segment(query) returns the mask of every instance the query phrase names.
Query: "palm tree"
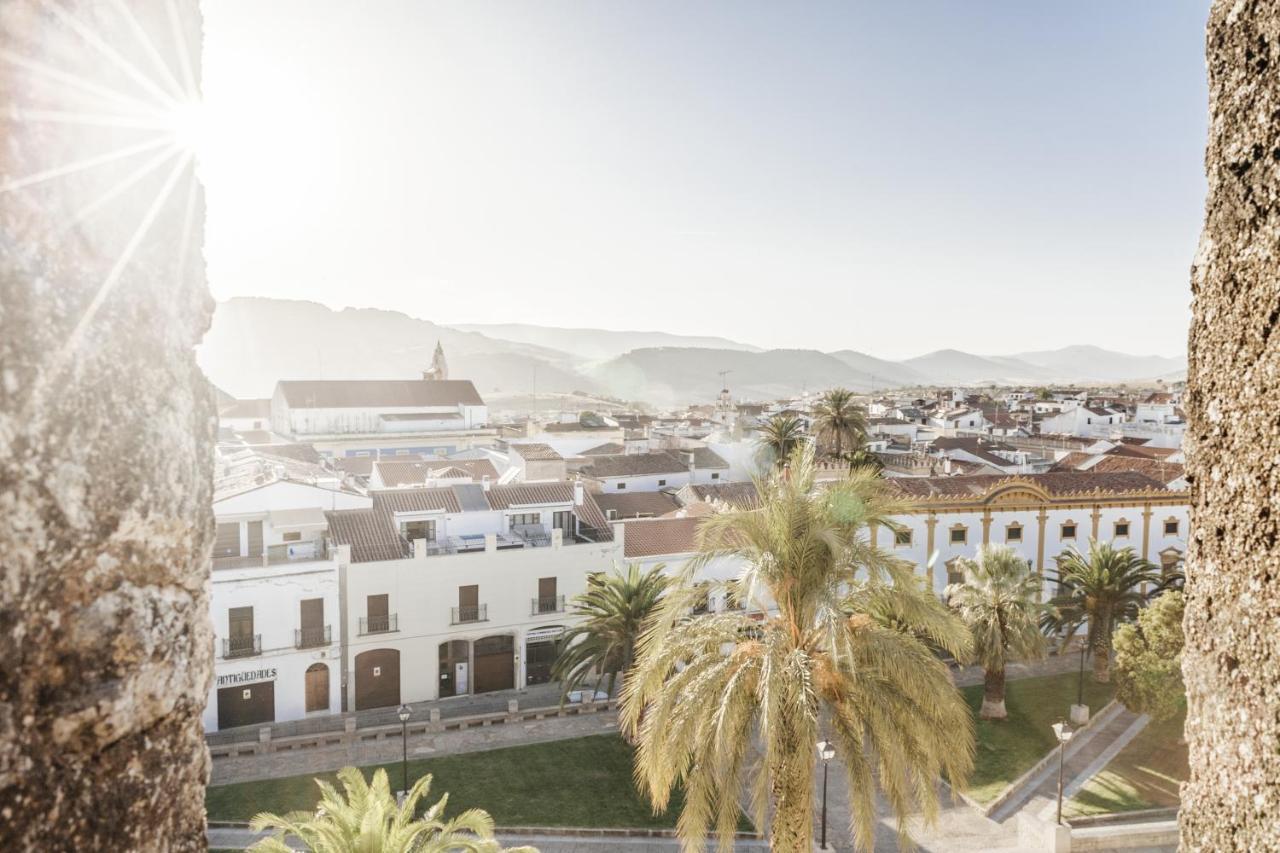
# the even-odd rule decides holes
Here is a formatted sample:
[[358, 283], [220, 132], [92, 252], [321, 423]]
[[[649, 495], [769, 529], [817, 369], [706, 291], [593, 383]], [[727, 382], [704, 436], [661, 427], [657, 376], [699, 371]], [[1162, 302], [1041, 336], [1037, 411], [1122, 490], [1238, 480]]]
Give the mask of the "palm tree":
[[843, 460], [848, 463], [850, 470], [861, 467], [865, 467], [876, 472], [882, 471], [884, 467], [883, 461], [872, 452], [863, 447], [856, 450], [845, 451], [842, 455]]
[[[971, 642], [963, 625], [912, 574], [912, 566], [871, 545], [868, 530], [891, 525], [890, 514], [900, 509], [874, 473], [861, 470], [821, 491], [816, 490], [813, 446], [803, 446], [790, 457], [789, 475], [778, 472], [756, 483], [761, 499], [758, 509], [712, 515], [701, 523], [698, 554], [677, 575], [641, 639], [636, 665], [624, 683], [620, 727], [638, 743], [635, 778], [655, 809], [665, 809], [677, 784], [684, 788], [684, 806], [676, 827], [687, 849], [700, 849], [712, 825], [726, 846], [737, 824], [741, 788], [750, 779], [752, 812], [760, 827], [771, 810], [770, 839], [774, 851], [811, 850], [815, 745], [820, 737], [834, 742], [847, 770], [855, 835], [864, 848], [871, 848], [876, 818], [875, 785], [902, 820], [917, 806], [930, 821], [937, 813], [934, 781], [941, 775], [958, 785], [972, 768], [974, 721], [927, 641], [964, 658]], [[690, 615], [708, 589], [693, 579], [700, 568], [728, 558], [744, 563], [738, 577], [709, 585], [734, 590], [762, 619], [737, 611]], [[759, 766], [746, 766], [754, 745], [759, 747]]]
[[594, 574], [589, 576], [587, 590], [575, 598], [572, 613], [580, 622], [564, 634], [560, 642], [560, 651], [550, 673], [562, 683], [562, 700], [572, 691], [580, 688], [594, 672], [596, 690], [607, 677], [607, 691], [612, 695], [617, 677], [630, 669], [644, 621], [653, 612], [667, 585], [663, 564], [642, 572], [636, 564], [629, 564], [623, 572], [616, 571], [608, 575]]
[[796, 448], [804, 442], [806, 437], [804, 424], [796, 415], [787, 413], [778, 413], [759, 426], [757, 442], [762, 448], [771, 452], [775, 465], [781, 467], [792, 455]]
[[[358, 769], [346, 766], [337, 774], [343, 785], [345, 796], [324, 780], [315, 780], [323, 795], [314, 812], [296, 812], [283, 816], [262, 812], [250, 821], [251, 831], [278, 830], [275, 835], [255, 843], [250, 849], [267, 853], [294, 853], [284, 839], [295, 838], [316, 853], [442, 853], [448, 851], [468, 851], [472, 853], [497, 853], [503, 849], [494, 838], [494, 821], [485, 811], [470, 809], [447, 821], [443, 817], [448, 798], [447, 793], [418, 819], [414, 817], [419, 801], [427, 796], [432, 779], [429, 774], [416, 781], [402, 805], [398, 805], [390, 790], [386, 769], [376, 770], [370, 785]], [[537, 853], [531, 848], [511, 848], [509, 852]]]
[[855, 404], [853, 392], [843, 388], [835, 388], [826, 392], [819, 400], [814, 409], [814, 419], [819, 436], [832, 444], [831, 456], [836, 459], [843, 459], [843, 449], [846, 442], [852, 449], [858, 449], [866, 438], [867, 421], [862, 409]]
[[1061, 591], [1053, 602], [1057, 612], [1042, 619], [1042, 625], [1053, 631], [1065, 631], [1065, 637], [1071, 637], [1082, 624], [1088, 623], [1087, 645], [1093, 658], [1094, 681], [1106, 683], [1110, 680], [1109, 664], [1113, 633], [1118, 623], [1134, 619], [1146, 598], [1143, 587], [1160, 583], [1159, 571], [1153, 564], [1137, 556], [1131, 548], [1116, 548], [1110, 544], [1091, 539], [1087, 556], [1074, 549], [1059, 557], [1057, 573], [1050, 573], [1059, 583]]
[[964, 573], [964, 583], [948, 585], [946, 592], [947, 601], [973, 633], [975, 656], [984, 668], [984, 696], [980, 714], [982, 719], [1005, 719], [1005, 667], [1010, 659], [1035, 660], [1045, 656], [1045, 642], [1039, 628], [1039, 617], [1048, 607], [1037, 601], [1040, 585], [1040, 578], [1031, 571], [1029, 564], [1010, 547], [1003, 545], [985, 545], [979, 549], [976, 560], [961, 559], [956, 564]]

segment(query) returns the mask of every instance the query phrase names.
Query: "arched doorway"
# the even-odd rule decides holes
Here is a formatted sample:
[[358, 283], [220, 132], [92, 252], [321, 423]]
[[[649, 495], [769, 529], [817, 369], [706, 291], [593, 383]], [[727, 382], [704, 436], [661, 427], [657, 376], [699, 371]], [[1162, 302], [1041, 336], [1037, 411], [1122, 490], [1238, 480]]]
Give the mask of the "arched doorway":
[[510, 635], [496, 635], [478, 639], [474, 644], [474, 693], [480, 693], [514, 688], [514, 638]]
[[395, 649], [378, 649], [361, 653], [355, 657], [355, 710], [400, 705], [400, 652]]
[[441, 643], [438, 651], [439, 671], [438, 698], [445, 698], [468, 693], [470, 688], [469, 670], [470, 666], [470, 642], [466, 640], [454, 640]]
[[305, 671], [305, 711], [310, 712], [328, 710], [330, 706], [329, 685], [329, 667], [322, 663], [314, 663]]

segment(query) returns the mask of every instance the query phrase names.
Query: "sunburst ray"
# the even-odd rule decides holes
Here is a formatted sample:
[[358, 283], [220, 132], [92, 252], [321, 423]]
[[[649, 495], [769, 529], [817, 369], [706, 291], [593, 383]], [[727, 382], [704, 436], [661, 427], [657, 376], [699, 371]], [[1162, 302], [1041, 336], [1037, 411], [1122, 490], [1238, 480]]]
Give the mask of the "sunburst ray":
[[0, 195], [60, 177], [62, 177], [145, 152], [174, 142], [172, 135], [162, 135], [137, 144], [48, 169], [25, 177], [0, 184]]
[[159, 100], [163, 106], [174, 107], [179, 103], [95, 33], [57, 3], [49, 2], [47, 6], [59, 19], [133, 81]]
[[178, 56], [180, 69], [188, 98], [192, 100], [198, 100], [198, 89], [193, 72], [185, 35], [182, 31], [179, 16], [173, 0], [165, 0], [167, 15]]
[[157, 72], [163, 77], [166, 84], [177, 98], [190, 97], [191, 93], [184, 90], [149, 36], [129, 7], [123, 0], [112, 0], [112, 5], [126, 22], [143, 50], [148, 56]]
[[185, 152], [169, 175], [160, 191], [143, 216], [139, 224], [96, 292], [59, 353], [59, 360], [63, 359], [77, 347], [87, 328], [103, 302], [115, 287], [138, 247], [150, 229], [185, 169], [189, 166], [193, 155]]
[[153, 118], [103, 113], [93, 113], [68, 110], [55, 110], [14, 108], [13, 115], [16, 120], [24, 123], [37, 122], [90, 126], [160, 130], [165, 130], [171, 127], [172, 121], [159, 117]]
[[162, 149], [158, 155], [150, 159], [137, 169], [116, 183], [113, 187], [79, 210], [60, 230], [67, 231], [75, 227], [112, 201], [177, 154], [182, 150], [175, 143]]
[[154, 105], [75, 75], [29, 59], [9, 49], [0, 48], [0, 58], [45, 79], [92, 96], [116, 102], [145, 115], [155, 115], [162, 112]]

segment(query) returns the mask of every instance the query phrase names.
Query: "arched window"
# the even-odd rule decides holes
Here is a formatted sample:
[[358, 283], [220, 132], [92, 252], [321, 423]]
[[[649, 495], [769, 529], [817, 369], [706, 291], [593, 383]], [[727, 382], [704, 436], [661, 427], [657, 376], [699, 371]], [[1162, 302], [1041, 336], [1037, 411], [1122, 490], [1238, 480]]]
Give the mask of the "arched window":
[[330, 706], [329, 693], [329, 667], [322, 663], [315, 663], [308, 667], [305, 673], [305, 712], [321, 711], [328, 710]]

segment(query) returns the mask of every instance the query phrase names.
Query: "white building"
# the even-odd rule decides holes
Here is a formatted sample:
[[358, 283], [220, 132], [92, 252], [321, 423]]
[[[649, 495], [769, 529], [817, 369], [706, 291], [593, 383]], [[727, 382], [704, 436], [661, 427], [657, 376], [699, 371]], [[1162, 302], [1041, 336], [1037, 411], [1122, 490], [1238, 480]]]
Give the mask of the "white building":
[[437, 380], [426, 378], [417, 380], [315, 380], [278, 382], [271, 403], [271, 429], [278, 434], [314, 445], [323, 454], [343, 456], [408, 453], [445, 457], [460, 450], [494, 443], [497, 432], [488, 428], [488, 409], [470, 380]]
[[557, 639], [566, 625], [566, 600], [584, 591], [589, 573], [611, 570], [618, 556], [611, 528], [591, 496], [580, 484], [543, 483], [485, 487], [479, 485], [375, 493], [371, 509], [328, 513], [330, 533], [338, 547], [345, 644], [343, 681], [347, 708], [354, 710], [505, 689], [547, 681]]
[[[279, 466], [270, 463], [253, 476], [251, 463], [243, 462], [219, 477], [213, 506], [217, 524], [211, 578], [211, 614], [215, 637], [215, 682], [209, 693], [204, 718], [205, 731], [338, 712], [341, 708], [339, 688], [339, 592], [337, 563], [329, 558], [324, 511], [369, 507], [369, 497], [284, 478]], [[299, 465], [288, 469], [297, 476]]]
[[1127, 420], [1126, 413], [1121, 409], [1093, 406], [1078, 405], [1044, 418], [1040, 421], [1040, 433], [1047, 434], [1086, 436], [1104, 436], [1108, 435]]
[[655, 491], [665, 488], [677, 489], [691, 483], [704, 484], [728, 481], [729, 463], [708, 447], [695, 447], [685, 449], [661, 451], [646, 453], [591, 457], [589, 463], [580, 470], [581, 475], [593, 489], [605, 493], [617, 491]]

